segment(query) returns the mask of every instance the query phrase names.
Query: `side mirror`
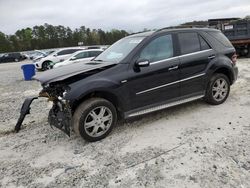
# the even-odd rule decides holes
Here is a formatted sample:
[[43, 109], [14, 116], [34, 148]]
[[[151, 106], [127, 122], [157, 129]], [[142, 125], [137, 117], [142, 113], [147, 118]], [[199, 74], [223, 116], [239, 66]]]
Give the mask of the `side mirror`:
[[77, 59], [75, 58], [77, 57], [73, 57], [69, 60], [73, 60], [72, 61]]
[[56, 57], [58, 55], [56, 54], [52, 55]]
[[143, 59], [138, 61], [134, 64], [138, 67], [148, 67], [150, 64], [149, 60]]

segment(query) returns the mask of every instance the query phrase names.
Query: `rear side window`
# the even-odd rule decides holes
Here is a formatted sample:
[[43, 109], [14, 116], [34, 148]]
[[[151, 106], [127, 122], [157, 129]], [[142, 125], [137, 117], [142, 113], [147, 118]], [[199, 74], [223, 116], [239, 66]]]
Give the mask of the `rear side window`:
[[213, 32], [215, 31], [211, 32], [207, 32], [211, 35], [226, 47], [233, 47], [231, 43], [228, 39], [223, 33], [217, 31]]
[[185, 54], [191, 53], [195, 52], [200, 51], [200, 42], [198, 36], [198, 34], [196, 33], [180, 33], [178, 34], [179, 40], [181, 53], [182, 55]]
[[77, 60], [78, 59], [86, 58], [90, 55], [87, 55], [90, 53], [86, 52], [82, 52], [80, 53], [75, 56]]
[[139, 59], [145, 59], [150, 61], [148, 62], [153, 62], [158, 61], [172, 57], [173, 57], [173, 48], [172, 39], [172, 35], [164, 35], [166, 36], [161, 36], [151, 41], [141, 52]]
[[211, 48], [207, 42], [199, 35], [200, 44], [201, 46], [201, 50], [204, 50], [211, 49]]

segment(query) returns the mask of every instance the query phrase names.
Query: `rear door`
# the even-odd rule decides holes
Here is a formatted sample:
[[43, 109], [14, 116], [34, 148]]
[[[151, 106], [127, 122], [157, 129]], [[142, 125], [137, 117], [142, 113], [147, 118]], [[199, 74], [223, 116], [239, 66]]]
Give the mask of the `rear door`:
[[205, 71], [208, 64], [211, 61], [215, 58], [215, 52], [209, 45], [206, 41], [199, 33], [193, 32], [183, 32], [178, 34], [179, 45], [180, 71], [180, 84], [181, 90], [180, 95], [185, 97], [192, 96], [203, 95], [205, 91]]

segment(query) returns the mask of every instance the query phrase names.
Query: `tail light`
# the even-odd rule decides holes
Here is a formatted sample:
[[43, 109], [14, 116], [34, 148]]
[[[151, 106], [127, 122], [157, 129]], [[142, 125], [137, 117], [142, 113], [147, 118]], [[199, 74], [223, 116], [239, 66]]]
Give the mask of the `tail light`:
[[233, 65], [235, 65], [237, 60], [237, 54], [235, 52], [231, 58]]

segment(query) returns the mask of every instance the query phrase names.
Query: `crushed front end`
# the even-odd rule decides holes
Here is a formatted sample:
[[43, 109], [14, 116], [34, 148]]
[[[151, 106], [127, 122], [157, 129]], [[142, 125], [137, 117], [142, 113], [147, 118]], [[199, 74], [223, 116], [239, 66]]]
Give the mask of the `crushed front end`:
[[[117, 64], [112, 62], [110, 63], [107, 62], [103, 63], [95, 63], [91, 62], [89, 63], [76, 63], [71, 65], [65, 66], [59, 68], [48, 70], [40, 74], [35, 75], [33, 78], [41, 83], [43, 89], [39, 94], [39, 96], [31, 97], [26, 99], [23, 104], [21, 109], [20, 116], [17, 123], [15, 127], [15, 131], [18, 132], [21, 128], [22, 123], [26, 115], [30, 113], [30, 106], [34, 99], [43, 97], [48, 98], [48, 101], [50, 101], [54, 104], [50, 110], [48, 120], [51, 126], [57, 127], [63, 131], [68, 135], [70, 135], [70, 131], [72, 115], [72, 110], [70, 104], [71, 101], [66, 100], [67, 96], [70, 92], [72, 85], [76, 82], [81, 81], [86, 78], [92, 75], [100, 72], [112, 67]], [[75, 100], [73, 97], [71, 100]]]
[[21, 109], [20, 116], [15, 127], [15, 131], [18, 132], [21, 128], [22, 123], [26, 115], [30, 113], [30, 106], [33, 101], [34, 100], [39, 98], [42, 97], [48, 98], [48, 101], [52, 101], [53, 105], [49, 112], [48, 119], [49, 124], [63, 131], [64, 132], [69, 136], [70, 136], [70, 130], [72, 115], [71, 108], [68, 102], [64, 99], [67, 92], [70, 88], [67, 86], [63, 84], [57, 83], [51, 83], [49, 84], [43, 87], [43, 88], [38, 97], [30, 97], [26, 99], [25, 100], [23, 104]]

